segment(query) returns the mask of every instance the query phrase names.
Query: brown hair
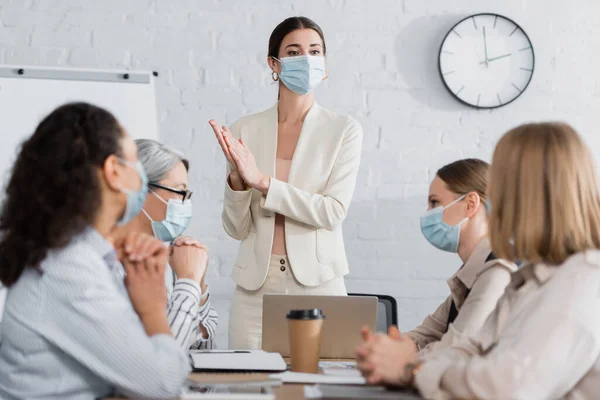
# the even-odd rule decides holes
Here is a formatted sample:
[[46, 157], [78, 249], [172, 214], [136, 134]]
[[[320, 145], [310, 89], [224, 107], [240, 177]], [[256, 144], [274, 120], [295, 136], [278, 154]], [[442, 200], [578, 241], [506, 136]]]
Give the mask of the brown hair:
[[273, 31], [269, 39], [268, 48], [268, 57], [279, 58], [279, 51], [283, 40], [286, 35], [298, 29], [311, 29], [318, 33], [322, 41], [323, 55], [326, 55], [326, 46], [323, 31], [314, 21], [309, 18], [301, 16], [287, 18], [281, 22]]
[[568, 125], [560, 123], [537, 123], [522, 125], [506, 133], [497, 144], [493, 157], [490, 192], [492, 207], [490, 218], [490, 238], [494, 252], [499, 258], [557, 265], [561, 264], [571, 255], [591, 249], [600, 249], [600, 212], [599, 191], [594, 162], [589, 150], [575, 130]]
[[471, 192], [476, 192], [480, 197], [482, 202], [488, 199], [488, 178], [490, 165], [486, 162], [482, 160], [469, 158], [456, 161], [445, 166], [439, 169], [436, 175], [445, 183], [447, 188], [454, 193], [461, 195], [465, 195]]

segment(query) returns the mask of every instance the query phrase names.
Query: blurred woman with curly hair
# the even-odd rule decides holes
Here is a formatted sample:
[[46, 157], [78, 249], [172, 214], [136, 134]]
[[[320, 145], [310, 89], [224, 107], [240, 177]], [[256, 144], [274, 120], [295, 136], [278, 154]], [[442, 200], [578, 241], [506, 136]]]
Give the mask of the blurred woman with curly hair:
[[[125, 224], [139, 213], [147, 192], [147, 176], [138, 159], [135, 142], [107, 110], [83, 103], [74, 103], [59, 107], [44, 119], [30, 138], [23, 143], [11, 173], [0, 217], [0, 280], [8, 289], [0, 346], [0, 399], [73, 399], [105, 397], [119, 391], [130, 396], [149, 398], [168, 398], [177, 396], [189, 370], [187, 356], [172, 336], [166, 314], [165, 267], [168, 249], [150, 235], [131, 233], [115, 244], [108, 241], [117, 226]], [[123, 280], [123, 266], [127, 276]]]

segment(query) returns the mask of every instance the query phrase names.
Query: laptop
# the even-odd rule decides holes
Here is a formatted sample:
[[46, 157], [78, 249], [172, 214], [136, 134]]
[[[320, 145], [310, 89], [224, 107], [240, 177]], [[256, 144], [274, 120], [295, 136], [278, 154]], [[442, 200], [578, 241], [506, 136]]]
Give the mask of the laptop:
[[340, 296], [319, 296], [273, 295], [266, 294], [263, 298], [263, 318], [262, 347], [264, 351], [279, 353], [284, 357], [290, 357], [288, 327], [286, 316], [290, 309], [307, 309], [318, 308], [322, 309], [326, 319], [323, 327], [320, 359], [356, 359], [356, 348], [361, 344], [360, 330], [364, 325], [374, 331], [376, 327], [378, 301], [376, 297]]

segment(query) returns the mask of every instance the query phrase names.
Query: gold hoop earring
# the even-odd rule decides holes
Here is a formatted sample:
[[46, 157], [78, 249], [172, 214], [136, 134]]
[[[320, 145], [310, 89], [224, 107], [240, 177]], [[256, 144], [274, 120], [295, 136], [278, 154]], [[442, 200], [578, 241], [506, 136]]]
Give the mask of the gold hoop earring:
[[279, 75], [276, 71], [272, 71], [272, 72], [271, 76], [273, 81], [276, 82], [279, 80]]

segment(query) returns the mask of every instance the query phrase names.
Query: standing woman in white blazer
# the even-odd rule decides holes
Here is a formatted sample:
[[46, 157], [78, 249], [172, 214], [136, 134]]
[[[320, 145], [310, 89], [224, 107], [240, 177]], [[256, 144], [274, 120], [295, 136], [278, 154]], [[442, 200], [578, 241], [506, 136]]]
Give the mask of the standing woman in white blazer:
[[353, 195], [361, 154], [362, 128], [352, 117], [338, 115], [315, 104], [313, 89], [328, 76], [326, 68], [326, 47], [323, 32], [316, 23], [306, 17], [293, 17], [285, 20], [276, 27], [269, 40], [268, 61], [274, 81], [279, 83], [279, 99], [275, 106], [263, 112], [241, 118], [228, 129], [214, 121], [209, 121], [229, 163], [222, 218], [226, 232], [241, 243], [232, 274], [237, 285], [230, 314], [229, 348], [261, 348], [262, 326], [262, 299], [264, 294], [347, 295], [343, 277], [348, 271], [341, 225], [346, 216]]

